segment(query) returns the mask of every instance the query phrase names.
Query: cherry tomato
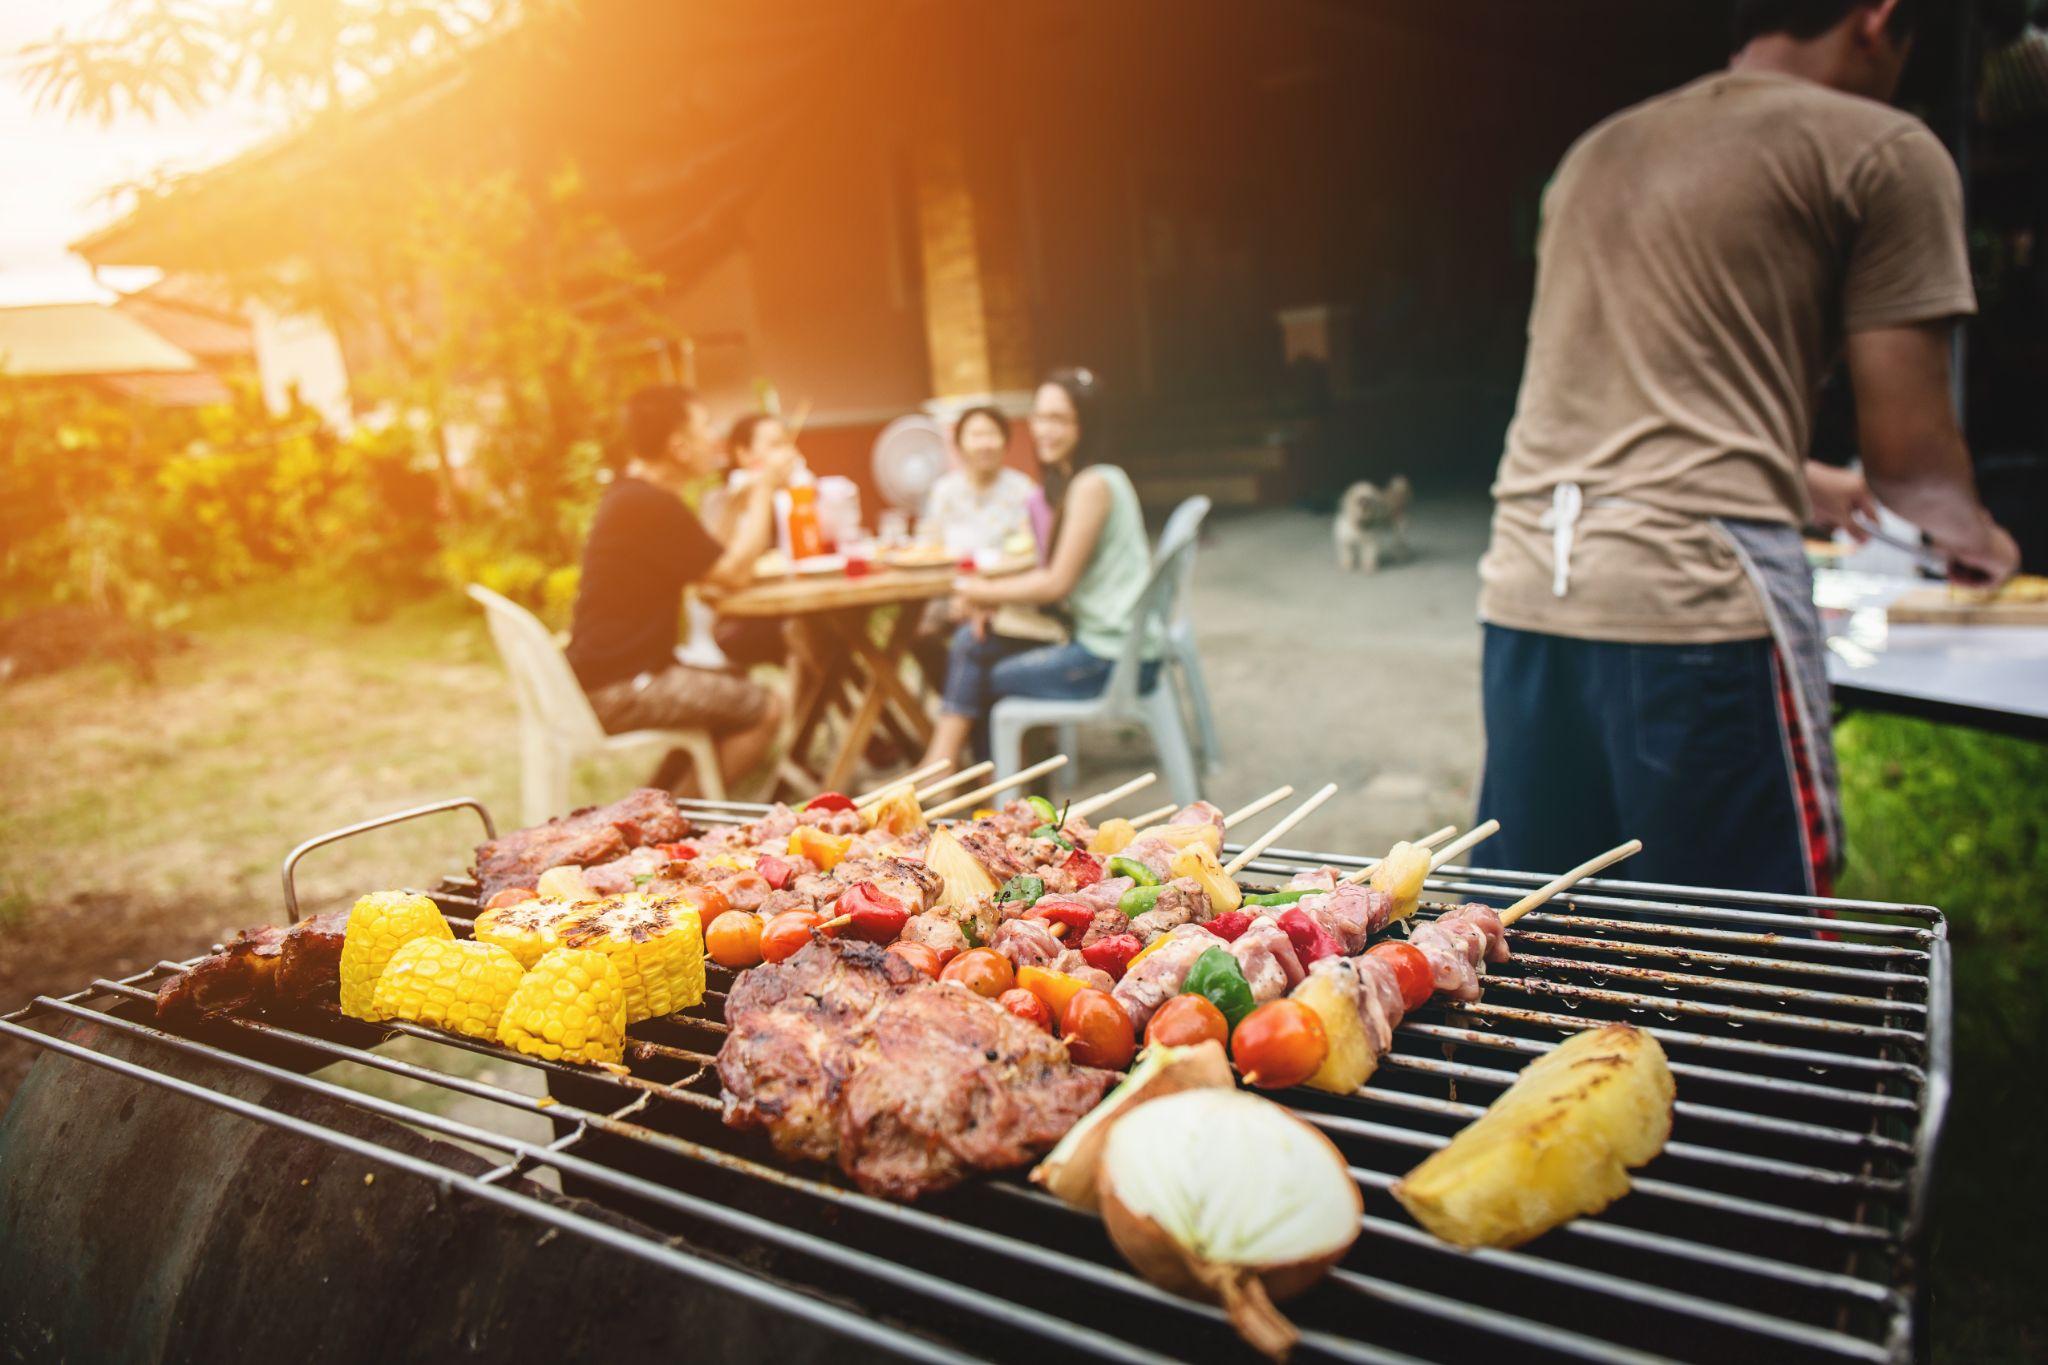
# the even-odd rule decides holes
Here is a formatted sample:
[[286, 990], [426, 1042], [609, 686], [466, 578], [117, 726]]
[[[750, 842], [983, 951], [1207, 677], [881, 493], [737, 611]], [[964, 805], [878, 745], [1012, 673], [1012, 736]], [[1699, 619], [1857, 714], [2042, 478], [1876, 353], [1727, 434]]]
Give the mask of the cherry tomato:
[[525, 887], [513, 887], [501, 890], [492, 896], [485, 904], [485, 909], [496, 909], [538, 898], [536, 889]]
[[761, 933], [760, 950], [762, 957], [768, 962], [780, 962], [796, 953], [811, 941], [813, 929], [824, 922], [824, 917], [810, 911], [790, 910], [776, 915], [768, 921]]
[[1304, 1082], [1320, 1068], [1328, 1054], [1327, 1035], [1320, 1019], [1311, 1008], [1293, 999], [1279, 998], [1258, 1006], [1240, 1022], [1230, 1042], [1233, 1059], [1249, 1084], [1266, 1089], [1281, 1089]]
[[899, 941], [889, 945], [886, 951], [901, 958], [931, 979], [938, 979], [943, 965], [939, 952], [926, 943]]
[[1429, 1000], [1434, 990], [1434, 974], [1426, 955], [1409, 943], [1396, 941], [1385, 941], [1371, 947], [1367, 955], [1382, 959], [1393, 969], [1402, 993], [1404, 1010], [1413, 1011]]
[[707, 934], [714, 921], [734, 907], [724, 893], [715, 887], [706, 885], [694, 888], [690, 894], [699, 914], [700, 926]]
[[1020, 1018], [1050, 1033], [1054, 1027], [1050, 1011], [1041, 999], [1030, 991], [1019, 988], [1014, 988], [1002, 993], [997, 999], [997, 1003]]
[[1148, 1046], [1186, 1046], [1212, 1039], [1219, 1044], [1227, 1043], [1229, 1035], [1228, 1023], [1221, 1011], [1205, 997], [1193, 994], [1181, 994], [1170, 999], [1154, 1014], [1146, 1029], [1144, 1042]]
[[718, 964], [736, 970], [754, 966], [763, 961], [763, 923], [760, 916], [746, 912], [733, 912], [722, 915], [705, 930], [706, 953]]
[[993, 1001], [1015, 986], [1015, 974], [1011, 962], [999, 952], [989, 948], [975, 948], [961, 953], [945, 966], [940, 974], [940, 980], [958, 983]]
[[1121, 1071], [1130, 1065], [1136, 1050], [1134, 1031], [1130, 1018], [1110, 994], [1094, 988], [1087, 988], [1074, 993], [1062, 1015], [1060, 1032], [1066, 1042], [1070, 1056], [1076, 1064]]

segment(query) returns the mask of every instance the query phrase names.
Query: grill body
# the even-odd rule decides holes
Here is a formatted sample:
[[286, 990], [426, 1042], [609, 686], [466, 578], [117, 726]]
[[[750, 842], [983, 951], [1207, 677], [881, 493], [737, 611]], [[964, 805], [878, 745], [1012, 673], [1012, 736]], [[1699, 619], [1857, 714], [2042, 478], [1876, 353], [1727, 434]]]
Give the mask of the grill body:
[[[148, 1001], [166, 965], [121, 982], [101, 980], [0, 1019], [0, 1030], [51, 1050], [0, 1131], [0, 1235], [30, 1230], [40, 1258], [88, 1257], [127, 1232], [83, 1214], [36, 1232], [39, 1204], [70, 1207], [65, 1178], [175, 1203], [212, 1189], [211, 1233], [186, 1249], [206, 1263], [305, 1241], [307, 1258], [277, 1263], [332, 1276], [323, 1316], [399, 1302], [403, 1341], [462, 1342], [484, 1312], [514, 1321], [534, 1303], [619, 1324], [618, 1351], [635, 1358], [652, 1336], [722, 1358], [710, 1341], [740, 1343], [747, 1358], [817, 1353], [931, 1359], [1042, 1359], [1046, 1349], [1113, 1359], [1229, 1358], [1241, 1349], [1215, 1309], [1158, 1292], [1129, 1273], [1093, 1218], [1064, 1208], [1015, 1177], [981, 1181], [910, 1208], [861, 1196], [831, 1171], [780, 1162], [760, 1136], [723, 1129], [711, 1061], [722, 1039], [723, 973], [702, 1008], [635, 1027], [628, 1078], [557, 1066], [406, 1025], [373, 1027], [332, 1014], [221, 1021], [182, 1037], [156, 1030]], [[1926, 1349], [1919, 1303], [1927, 1184], [1947, 1096], [1949, 985], [1945, 925], [1932, 908], [1818, 901], [1607, 880], [1586, 883], [1509, 930], [1515, 960], [1490, 972], [1480, 1005], [1417, 1010], [1369, 1086], [1357, 1096], [1282, 1095], [1342, 1149], [1367, 1200], [1363, 1236], [1331, 1279], [1288, 1307], [1304, 1331], [1301, 1359], [1464, 1360], [1506, 1351], [1515, 1360], [1910, 1360]], [[1483, 1109], [1527, 1061], [1573, 1031], [1617, 1018], [1653, 1030], [1670, 1054], [1680, 1099], [1671, 1142], [1624, 1200], [1515, 1251], [1460, 1253], [1415, 1228], [1386, 1188]], [[197, 1132], [217, 1163], [287, 1171], [286, 1184], [209, 1177], [201, 1159], [156, 1171], [114, 1133], [67, 1149], [65, 1134], [132, 1100], [161, 1112], [161, 1133]], [[274, 1276], [194, 1273], [134, 1315], [133, 1342], [164, 1315], [260, 1313], [281, 1291]], [[1444, 869], [1429, 899], [1513, 898], [1543, 879], [1499, 870]], [[555, 1288], [601, 1262], [637, 1290], [614, 1312]], [[10, 1347], [78, 1311], [56, 1291], [0, 1319]], [[1371, 864], [1371, 858], [1269, 849], [1244, 876]], [[292, 1222], [290, 1171], [317, 1160], [331, 1189]], [[382, 1043], [411, 1033], [458, 1063], [409, 1061]], [[389, 1285], [384, 1266], [432, 1262], [436, 1270], [410, 1290]], [[436, 893], [458, 928], [477, 907], [460, 883]], [[752, 818], [762, 807], [689, 804], [703, 822]]]

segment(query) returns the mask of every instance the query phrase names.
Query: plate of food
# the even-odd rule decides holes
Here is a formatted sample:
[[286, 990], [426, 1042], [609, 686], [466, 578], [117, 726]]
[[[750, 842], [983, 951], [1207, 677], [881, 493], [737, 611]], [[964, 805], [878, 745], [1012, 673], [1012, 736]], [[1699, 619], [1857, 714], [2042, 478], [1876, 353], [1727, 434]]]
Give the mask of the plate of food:
[[881, 557], [882, 562], [893, 568], [906, 569], [933, 569], [953, 566], [961, 558], [942, 545], [912, 545], [885, 551]]

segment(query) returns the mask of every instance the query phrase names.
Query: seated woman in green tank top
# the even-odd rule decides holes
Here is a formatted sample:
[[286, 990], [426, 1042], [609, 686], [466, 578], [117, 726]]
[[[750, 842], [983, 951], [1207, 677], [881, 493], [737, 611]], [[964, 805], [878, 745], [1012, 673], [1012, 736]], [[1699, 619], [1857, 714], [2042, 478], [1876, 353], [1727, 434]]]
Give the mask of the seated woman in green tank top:
[[[1100, 695], [1133, 627], [1136, 607], [1151, 572], [1151, 552], [1138, 499], [1129, 477], [1116, 466], [1093, 462], [1100, 424], [1089, 419], [1098, 388], [1086, 369], [1054, 372], [1036, 391], [1030, 425], [1049, 500], [1057, 503], [1057, 524], [1048, 561], [1036, 570], [1005, 578], [962, 580], [955, 591], [968, 616], [950, 645], [942, 708], [925, 761], [956, 760], [969, 741], [980, 758], [987, 755], [986, 720], [996, 701], [1011, 695], [1076, 701]], [[1003, 637], [988, 631], [988, 618], [999, 606], [1062, 604], [1073, 626], [1070, 642], [1045, 646]], [[1140, 685], [1149, 691], [1157, 678], [1156, 656], [1144, 662]]]

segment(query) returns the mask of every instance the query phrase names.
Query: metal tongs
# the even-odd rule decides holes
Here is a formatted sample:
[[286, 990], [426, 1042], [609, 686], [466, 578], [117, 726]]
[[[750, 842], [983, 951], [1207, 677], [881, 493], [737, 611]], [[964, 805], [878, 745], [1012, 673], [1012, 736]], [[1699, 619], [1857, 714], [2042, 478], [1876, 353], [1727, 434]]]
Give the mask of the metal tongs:
[[1871, 540], [1906, 553], [1922, 571], [1944, 578], [1949, 576], [1951, 568], [1950, 562], [1922, 541], [1908, 539], [1887, 530], [1875, 520], [1858, 513], [1851, 513], [1851, 520], [1856, 530]]

